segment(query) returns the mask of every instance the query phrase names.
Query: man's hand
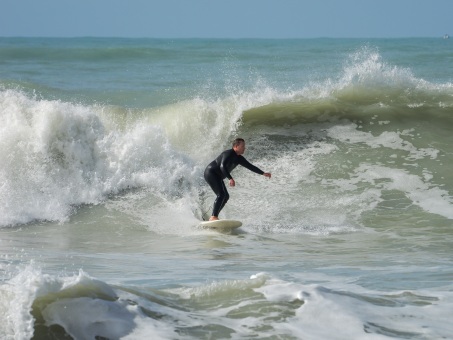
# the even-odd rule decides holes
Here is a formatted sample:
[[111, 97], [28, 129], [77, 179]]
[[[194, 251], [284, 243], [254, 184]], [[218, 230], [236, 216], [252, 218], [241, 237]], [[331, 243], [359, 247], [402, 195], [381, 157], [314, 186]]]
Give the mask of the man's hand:
[[232, 188], [233, 187], [235, 186], [235, 182], [233, 178], [229, 180], [229, 184]]
[[263, 176], [270, 178], [271, 178], [271, 173], [264, 173]]

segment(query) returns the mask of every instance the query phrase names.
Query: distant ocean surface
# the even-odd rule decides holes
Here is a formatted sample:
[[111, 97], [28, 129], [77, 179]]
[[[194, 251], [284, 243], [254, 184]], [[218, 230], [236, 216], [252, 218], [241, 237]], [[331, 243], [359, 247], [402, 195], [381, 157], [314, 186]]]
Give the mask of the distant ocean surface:
[[[0, 339], [453, 339], [453, 40], [439, 38], [424, 39], [214, 40], [0, 38], [0, 320]], [[220, 217], [242, 220], [243, 226], [231, 235], [198, 228], [198, 222], [209, 213], [215, 196], [203, 180], [204, 167], [222, 151], [229, 148], [235, 136], [247, 139], [246, 159], [274, 176], [270, 180], [239, 167], [233, 173], [237, 186], [229, 189], [231, 198]]]

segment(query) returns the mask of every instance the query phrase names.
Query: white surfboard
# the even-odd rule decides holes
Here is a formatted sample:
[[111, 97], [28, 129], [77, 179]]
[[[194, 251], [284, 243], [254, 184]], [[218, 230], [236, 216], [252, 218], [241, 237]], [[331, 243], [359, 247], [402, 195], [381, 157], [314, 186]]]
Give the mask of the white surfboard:
[[242, 222], [237, 220], [223, 219], [222, 220], [208, 221], [204, 221], [200, 223], [200, 226], [204, 228], [217, 229], [215, 230], [229, 231], [238, 228], [242, 226]]

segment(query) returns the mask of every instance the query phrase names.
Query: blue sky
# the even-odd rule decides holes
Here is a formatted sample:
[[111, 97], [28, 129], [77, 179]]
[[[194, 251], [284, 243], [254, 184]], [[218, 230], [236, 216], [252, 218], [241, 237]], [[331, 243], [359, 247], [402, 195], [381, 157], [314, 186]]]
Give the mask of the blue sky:
[[10, 36], [77, 37], [81, 36], [110, 37], [199, 38], [305, 38], [328, 37], [437, 37], [446, 34], [453, 34], [453, 0], [273, 0], [97, 0], [0, 0], [0, 36]]

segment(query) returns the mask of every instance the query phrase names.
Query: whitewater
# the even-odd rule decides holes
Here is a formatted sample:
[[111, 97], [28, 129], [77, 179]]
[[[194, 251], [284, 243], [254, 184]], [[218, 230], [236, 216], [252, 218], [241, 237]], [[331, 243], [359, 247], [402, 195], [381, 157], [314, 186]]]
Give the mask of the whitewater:
[[[147, 39], [47, 38], [0, 38], [0, 317], [0, 338], [10, 339], [449, 339], [453, 331], [450, 320], [453, 307], [453, 182], [452, 175], [453, 74], [450, 69], [452, 43], [448, 39], [430, 39], [184, 40]], [[210, 211], [215, 197], [203, 178], [204, 168], [238, 136], [247, 140], [246, 159], [272, 174], [270, 181], [239, 167], [232, 172], [237, 186], [229, 189], [231, 198], [220, 217], [239, 219], [244, 225], [231, 234], [202, 229], [197, 225]]]

